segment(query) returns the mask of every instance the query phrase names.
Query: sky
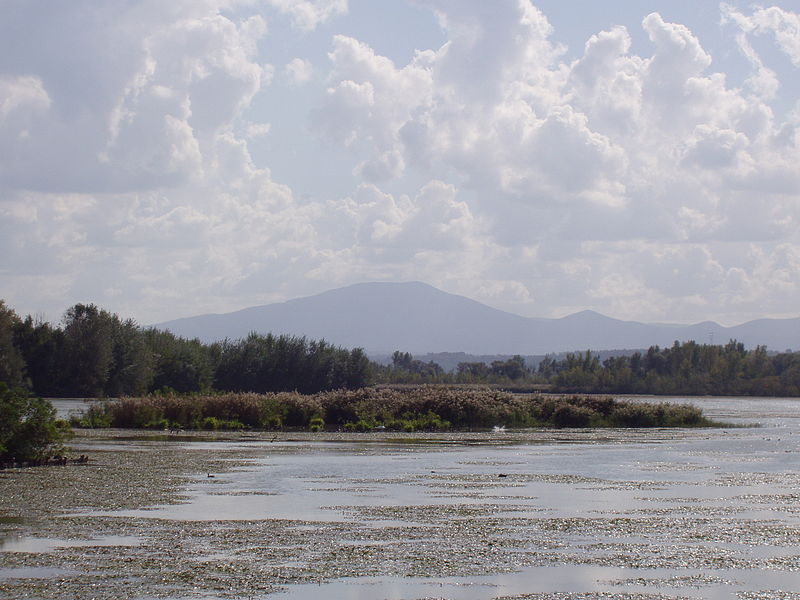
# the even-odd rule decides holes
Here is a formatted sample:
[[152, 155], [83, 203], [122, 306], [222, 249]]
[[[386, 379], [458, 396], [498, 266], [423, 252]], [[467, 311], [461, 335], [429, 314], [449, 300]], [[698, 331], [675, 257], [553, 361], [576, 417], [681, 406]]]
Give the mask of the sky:
[[17, 311], [56, 322], [76, 302], [92, 303], [144, 325], [181, 317], [277, 302], [367, 281], [420, 281], [526, 317], [559, 317], [586, 309], [630, 321], [691, 323], [710, 319], [728, 326], [763, 317], [797, 317], [800, 309], [800, 6], [795, 0], [767, 2], [670, 0], [275, 0], [4, 0], [0, 5], [0, 298]]

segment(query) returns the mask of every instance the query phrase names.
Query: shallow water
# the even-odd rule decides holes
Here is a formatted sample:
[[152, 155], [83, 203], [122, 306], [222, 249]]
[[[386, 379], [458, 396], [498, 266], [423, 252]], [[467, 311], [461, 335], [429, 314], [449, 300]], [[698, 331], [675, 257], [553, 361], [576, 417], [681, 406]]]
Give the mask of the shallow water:
[[68, 420], [71, 416], [78, 416], [86, 412], [91, 405], [100, 403], [100, 401], [94, 399], [72, 398], [51, 399], [51, 401], [56, 409], [56, 418]]
[[303, 600], [321, 596], [359, 599], [472, 598], [800, 598], [800, 400], [694, 398], [708, 416], [739, 425], [728, 429], [688, 430], [513, 431], [452, 434], [282, 434], [278, 436], [250, 434], [144, 436], [123, 432], [82, 432], [72, 445], [93, 458], [89, 466], [10, 471], [0, 475], [0, 598], [17, 598], [26, 593], [39, 598], [261, 598]]

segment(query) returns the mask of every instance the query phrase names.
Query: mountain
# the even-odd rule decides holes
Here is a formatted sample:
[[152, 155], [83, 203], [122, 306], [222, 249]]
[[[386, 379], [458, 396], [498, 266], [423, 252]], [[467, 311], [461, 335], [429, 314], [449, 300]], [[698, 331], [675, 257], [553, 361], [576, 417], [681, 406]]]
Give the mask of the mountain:
[[363, 348], [370, 354], [390, 353], [397, 349], [417, 354], [441, 352], [462, 352], [470, 354], [517, 354], [530, 355], [569, 351], [646, 348], [652, 345], [667, 346], [676, 341], [694, 340], [700, 343], [724, 343], [733, 338], [750, 347], [765, 345], [772, 351], [800, 347], [800, 319], [763, 319], [728, 328], [709, 321], [692, 325], [650, 324], [613, 319], [591, 311], [584, 311], [558, 319], [528, 318], [492, 308], [464, 297], [443, 292], [423, 282], [403, 283], [365, 283], [332, 290], [313, 296], [221, 314], [209, 314], [170, 321], [154, 325], [183, 337], [198, 338], [206, 342], [244, 337], [251, 332], [300, 335], [313, 339], [324, 339], [338, 346]]

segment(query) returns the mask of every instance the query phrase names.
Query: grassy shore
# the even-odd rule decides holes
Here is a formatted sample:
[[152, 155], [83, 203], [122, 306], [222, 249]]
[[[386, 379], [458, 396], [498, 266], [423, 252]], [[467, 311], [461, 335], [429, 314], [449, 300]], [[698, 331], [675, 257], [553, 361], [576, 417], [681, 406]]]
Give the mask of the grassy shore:
[[432, 386], [397, 388], [366, 388], [358, 390], [340, 390], [308, 395], [296, 393], [255, 394], [251, 393], [229, 393], [202, 395], [183, 395], [173, 394], [122, 398], [95, 406], [84, 416], [73, 420], [74, 426], [155, 429], [235, 430], [240, 429], [278, 430], [287, 429], [366, 431], [378, 429], [401, 431], [434, 431], [490, 428], [494, 426], [564, 428], [615, 427], [710, 427], [723, 425], [705, 418], [700, 409], [691, 405], [636, 403], [595, 396], [557, 396], [537, 394], [516, 394], [479, 388]]

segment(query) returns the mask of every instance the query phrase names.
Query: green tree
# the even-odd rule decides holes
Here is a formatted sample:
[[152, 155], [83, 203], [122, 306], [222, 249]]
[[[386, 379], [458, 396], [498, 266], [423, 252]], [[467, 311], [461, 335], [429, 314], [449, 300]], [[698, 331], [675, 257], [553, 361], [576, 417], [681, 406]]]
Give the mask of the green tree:
[[155, 357], [146, 342], [146, 338], [132, 319], [122, 321], [114, 314], [111, 319], [112, 358], [104, 388], [104, 395], [111, 397], [118, 397], [124, 395], [139, 395], [144, 394], [150, 389], [155, 373]]
[[527, 373], [524, 358], [519, 355], [516, 355], [504, 361], [499, 360], [491, 362], [491, 373], [498, 377], [513, 380], [522, 379]]
[[33, 397], [23, 390], [10, 388], [4, 383], [0, 383], [0, 461], [20, 462], [45, 459], [54, 453], [60, 452], [63, 439], [63, 430], [57, 425], [56, 412], [51, 403], [40, 398]]
[[60, 369], [63, 355], [63, 331], [40, 319], [35, 319], [29, 315], [15, 326], [15, 344], [23, 356], [26, 364], [26, 373], [33, 393], [40, 396], [49, 397], [63, 396], [61, 388], [61, 373]]
[[154, 372], [150, 387], [151, 391], [170, 388], [178, 392], [198, 392], [212, 388], [214, 377], [213, 356], [219, 345], [205, 346], [197, 339], [189, 340], [178, 337], [168, 331], [162, 331], [150, 328], [141, 333], [154, 361]]
[[459, 362], [456, 371], [458, 381], [465, 383], [473, 383], [485, 381], [487, 380], [490, 373], [488, 365], [484, 362]]
[[113, 342], [114, 320], [111, 314], [93, 305], [77, 304], [66, 311], [64, 319], [64, 339], [62, 375], [65, 384], [63, 388], [67, 395], [78, 397], [99, 397], [104, 394], [108, 377], [114, 360], [114, 346]]
[[343, 385], [334, 385], [330, 388], [336, 388], [343, 387], [349, 389], [358, 389], [372, 384], [373, 373], [372, 364], [364, 350], [361, 348], [354, 348], [349, 351], [341, 350], [346, 356], [346, 364]]
[[215, 387], [229, 391], [251, 391], [258, 392], [297, 391], [303, 393], [311, 393], [338, 388], [353, 388], [365, 386], [370, 377], [370, 363], [362, 349], [349, 350], [335, 347], [323, 341], [308, 341], [303, 337], [264, 335], [253, 333], [247, 337], [234, 342], [226, 341], [220, 345], [215, 375]]
[[392, 355], [392, 364], [389, 375], [392, 381], [400, 383], [410, 383], [433, 382], [441, 381], [444, 377], [444, 371], [440, 365], [434, 361], [430, 361], [426, 363], [418, 359], [414, 359], [412, 355], [407, 352], [395, 351]]
[[14, 331], [21, 321], [12, 309], [6, 307], [4, 302], [0, 299], [0, 381], [12, 386], [19, 386], [25, 383], [25, 362], [23, 357], [14, 342]]

